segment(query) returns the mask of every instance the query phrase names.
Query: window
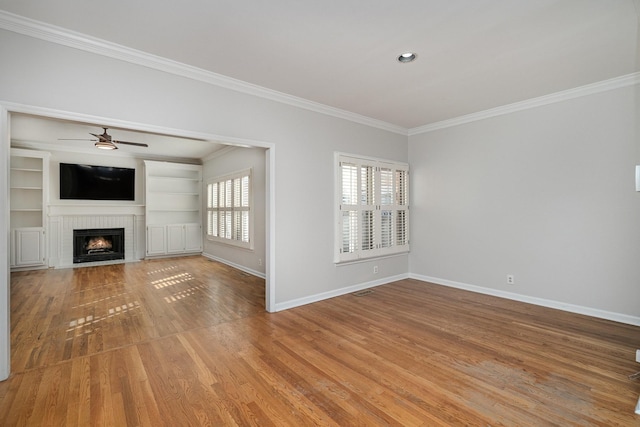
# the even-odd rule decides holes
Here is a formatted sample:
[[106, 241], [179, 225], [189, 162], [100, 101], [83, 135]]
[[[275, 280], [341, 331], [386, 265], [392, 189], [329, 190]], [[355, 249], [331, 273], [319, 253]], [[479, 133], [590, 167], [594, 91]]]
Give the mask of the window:
[[337, 155], [337, 170], [336, 189], [337, 197], [336, 244], [334, 261], [337, 263], [373, 257], [389, 255], [409, 251], [409, 240], [408, 165], [406, 164], [359, 158], [346, 155]]
[[238, 173], [210, 180], [207, 184], [207, 235], [209, 239], [231, 244], [242, 247], [251, 248], [253, 243], [252, 234], [253, 230], [251, 204], [251, 169]]

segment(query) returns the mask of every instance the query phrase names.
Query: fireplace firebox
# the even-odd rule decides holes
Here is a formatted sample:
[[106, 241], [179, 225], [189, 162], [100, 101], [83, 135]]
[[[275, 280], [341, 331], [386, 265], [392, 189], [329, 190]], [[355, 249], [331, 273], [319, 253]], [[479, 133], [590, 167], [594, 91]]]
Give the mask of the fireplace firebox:
[[73, 263], [78, 263], [117, 260], [125, 259], [124, 246], [124, 228], [113, 228], [111, 229], [79, 229], [73, 230]]

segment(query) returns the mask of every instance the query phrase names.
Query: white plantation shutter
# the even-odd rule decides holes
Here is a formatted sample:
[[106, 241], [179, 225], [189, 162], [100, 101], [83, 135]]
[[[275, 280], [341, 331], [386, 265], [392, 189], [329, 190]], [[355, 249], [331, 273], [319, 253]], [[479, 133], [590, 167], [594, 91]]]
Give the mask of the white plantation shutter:
[[249, 235], [250, 227], [249, 223], [250, 219], [250, 211], [249, 198], [250, 190], [249, 179], [249, 175], [244, 175], [240, 180], [239, 184], [241, 189], [239, 198], [240, 202], [239, 208], [240, 212], [240, 216], [239, 220], [241, 224], [239, 231], [241, 238], [240, 240], [244, 242], [248, 242], [251, 240]]
[[408, 170], [396, 170], [395, 191], [396, 221], [395, 234], [396, 244], [400, 246], [408, 245], [408, 174]]
[[360, 173], [360, 180], [361, 230], [361, 240], [360, 251], [373, 250], [375, 246], [375, 241], [376, 223], [375, 225], [376, 178], [375, 167], [366, 165], [359, 165]]
[[217, 209], [219, 207], [218, 202], [218, 182], [208, 184], [207, 189], [207, 235], [217, 237], [218, 235], [218, 225], [219, 217]]
[[336, 188], [338, 205], [336, 219], [336, 245], [335, 262], [343, 262], [409, 251], [408, 229], [408, 165], [368, 159], [364, 159], [346, 155], [337, 155], [337, 183]]
[[342, 252], [349, 253], [356, 251], [355, 243], [357, 242], [357, 236], [359, 232], [357, 215], [358, 211], [357, 207], [358, 203], [358, 167], [354, 164], [344, 163], [341, 169], [341, 181], [342, 195], [341, 197], [343, 209], [341, 213], [343, 217], [341, 230]]
[[226, 176], [212, 179], [207, 185], [207, 238], [243, 247], [252, 248], [252, 240], [251, 235], [252, 231], [251, 190], [251, 169]]

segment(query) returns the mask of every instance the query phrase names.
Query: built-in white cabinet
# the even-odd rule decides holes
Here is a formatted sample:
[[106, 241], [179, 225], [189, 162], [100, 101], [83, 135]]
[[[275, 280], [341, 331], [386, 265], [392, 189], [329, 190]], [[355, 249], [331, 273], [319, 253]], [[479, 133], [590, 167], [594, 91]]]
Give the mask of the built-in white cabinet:
[[188, 224], [147, 225], [147, 256], [158, 256], [174, 254], [195, 253], [202, 251], [202, 229], [200, 224], [192, 223]]
[[184, 244], [185, 240], [184, 225], [180, 224], [172, 224], [167, 226], [167, 253], [183, 253], [185, 250], [185, 246]]
[[203, 239], [202, 226], [199, 224], [184, 224], [184, 234], [185, 238], [184, 243], [185, 252], [201, 252], [203, 249]]
[[200, 224], [191, 223], [189, 224], [173, 224], [167, 226], [167, 253], [179, 253], [202, 252], [202, 230]]
[[45, 248], [44, 229], [41, 227], [35, 227], [33, 228], [18, 228], [12, 230], [11, 236], [13, 247], [12, 255], [15, 267], [23, 267], [44, 265], [46, 261]]
[[147, 232], [146, 256], [157, 256], [190, 253], [197, 253], [202, 251], [202, 204], [201, 200], [202, 186], [202, 167], [198, 165], [153, 161], [145, 161], [145, 213]]
[[10, 240], [11, 244], [10, 263], [11, 267], [34, 267], [46, 265], [46, 246], [45, 242], [46, 212], [48, 204], [49, 160], [50, 154], [46, 152], [22, 149], [11, 149], [10, 168]]
[[163, 255], [167, 254], [166, 226], [162, 225], [147, 225], [146, 247], [146, 255], [149, 256]]

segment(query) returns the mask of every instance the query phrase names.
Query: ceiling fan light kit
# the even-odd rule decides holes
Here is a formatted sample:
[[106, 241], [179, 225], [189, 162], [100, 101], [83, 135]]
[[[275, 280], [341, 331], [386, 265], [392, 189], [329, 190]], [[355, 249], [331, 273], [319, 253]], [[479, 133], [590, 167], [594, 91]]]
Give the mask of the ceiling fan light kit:
[[100, 140], [94, 144], [98, 149], [109, 150], [114, 150], [119, 148], [114, 144], [108, 141]]

